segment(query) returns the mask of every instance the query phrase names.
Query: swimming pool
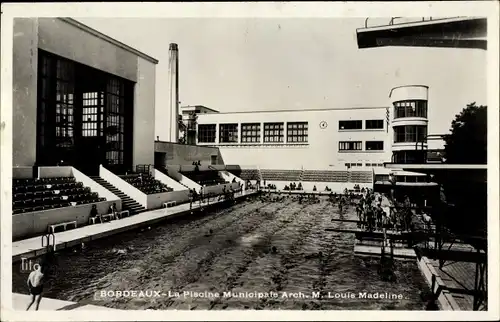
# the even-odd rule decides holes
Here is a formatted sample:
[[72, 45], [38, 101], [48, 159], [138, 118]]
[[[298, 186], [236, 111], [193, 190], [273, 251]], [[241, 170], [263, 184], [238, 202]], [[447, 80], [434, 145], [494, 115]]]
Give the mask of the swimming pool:
[[[46, 297], [123, 309], [261, 309], [384, 310], [421, 310], [425, 305], [420, 295], [428, 287], [415, 262], [395, 262], [394, 281], [383, 281], [378, 272], [379, 260], [358, 257], [353, 254], [354, 235], [324, 231], [331, 227], [355, 228], [353, 223], [331, 222], [331, 218], [339, 218], [338, 208], [323, 198], [320, 203], [306, 204], [287, 198], [282, 204], [253, 199], [195, 218], [183, 218], [139, 231], [131, 231], [91, 243], [83, 249], [65, 251], [57, 255], [58, 270], [56, 276], [48, 281], [44, 293]], [[20, 270], [20, 262], [13, 265], [13, 292], [26, 293], [26, 280], [29, 272]], [[356, 219], [352, 206], [343, 217], [347, 219]], [[118, 291], [129, 291], [128, 297], [116, 297]]]

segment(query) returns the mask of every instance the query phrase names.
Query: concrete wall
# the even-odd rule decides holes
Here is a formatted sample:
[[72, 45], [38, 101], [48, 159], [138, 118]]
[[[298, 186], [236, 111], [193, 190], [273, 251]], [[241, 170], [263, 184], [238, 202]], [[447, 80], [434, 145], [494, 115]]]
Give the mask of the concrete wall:
[[174, 191], [183, 191], [188, 189], [177, 181], [173, 179], [161, 172], [155, 169], [153, 169], [153, 175], [155, 179], [161, 182], [174, 189]]
[[31, 167], [14, 167], [13, 169], [13, 173], [12, 175], [13, 179], [29, 179], [33, 178], [33, 168]]
[[[12, 234], [13, 240], [17, 240], [42, 234], [48, 231], [48, 225], [71, 221], [77, 221], [77, 225], [84, 225], [88, 223], [91, 208], [93, 204], [86, 204], [74, 206], [27, 213], [12, 215]], [[101, 202], [95, 203], [99, 213], [103, 214], [107, 212], [107, 211], [114, 201], [105, 201]]]
[[234, 191], [236, 191], [239, 187], [239, 183], [229, 183], [225, 184], [221, 184], [212, 186], [207, 186], [203, 187], [203, 193], [206, 194], [218, 195], [222, 193], [224, 187], [226, 187], [226, 191], [229, 191], [231, 186]]
[[[219, 124], [228, 123], [261, 123], [261, 143], [251, 144], [241, 144], [197, 143], [201, 145], [217, 145], [226, 164], [248, 164], [251, 159], [253, 164], [262, 168], [298, 169], [303, 168], [321, 168], [326, 169], [330, 167], [345, 169], [345, 163], [362, 163], [364, 168], [366, 163], [381, 163], [390, 161], [390, 142], [386, 127], [386, 107], [381, 108], [344, 109], [330, 110], [288, 111], [251, 113], [234, 113], [202, 114], [198, 115], [198, 125], [205, 124], [217, 124], [217, 138]], [[303, 143], [263, 143], [263, 126], [264, 122], [285, 122], [285, 142], [286, 142], [286, 122], [308, 122], [308, 143]], [[339, 152], [339, 141], [363, 141], [363, 151]], [[363, 120], [363, 130], [339, 130], [339, 120]], [[384, 129], [376, 130], [365, 130], [365, 121], [373, 119], [384, 120]], [[365, 141], [384, 141], [384, 151], [365, 151]], [[322, 122], [328, 123], [326, 127], [319, 127]], [[241, 127], [238, 136], [241, 142]]]
[[217, 164], [222, 165], [224, 164], [224, 160], [218, 148], [203, 146], [184, 145], [167, 142], [161, 142], [155, 141], [155, 152], [166, 153], [166, 165], [191, 165], [193, 161], [201, 161], [202, 165], [211, 165], [212, 156], [217, 156]]
[[179, 172], [181, 166], [177, 165], [178, 166], [168, 166], [168, 172], [170, 177], [176, 180], [182, 184], [190, 189], [194, 189], [197, 191], [199, 191], [201, 187], [199, 184], [194, 181], [183, 175]]
[[36, 135], [37, 111], [36, 113], [37, 99], [38, 39], [38, 23], [37, 19], [31, 18], [15, 18], [13, 27], [14, 31], [13, 40], [13, 121], [13, 166], [33, 166], [36, 159]]
[[39, 167], [38, 170], [38, 178], [48, 178], [67, 177], [72, 177], [72, 167], [68, 166], [55, 166], [53, 167]]
[[157, 209], [162, 207], [165, 202], [169, 201], [170, 196], [170, 192], [163, 192], [165, 193], [148, 194], [146, 195], [147, 205], [146, 209]]
[[107, 198], [107, 201], [113, 201], [116, 205], [117, 210], [121, 211], [122, 207], [122, 202], [120, 198], [84, 174], [75, 168], [71, 167], [72, 175], [78, 182], [82, 182], [84, 186], [89, 187], [91, 191], [99, 194], [99, 197]]
[[100, 169], [99, 176], [133, 199], [146, 208], [148, 207], [147, 199], [147, 195], [143, 193], [138, 189], [128, 183], [105, 168], [100, 164]]
[[154, 164], [154, 152], [155, 148], [154, 144], [155, 136], [155, 72], [156, 65], [138, 56], [137, 72], [138, 74], [138, 81], [135, 86], [134, 113], [134, 124], [133, 139], [134, 143], [133, 150], [133, 163], [134, 167], [139, 164]]
[[116, 46], [81, 29], [62, 20], [55, 18], [38, 18], [39, 28], [38, 32], [39, 36], [39, 47], [42, 49], [66, 58], [133, 81], [138, 81], [138, 65], [137, 56], [130, 52]]

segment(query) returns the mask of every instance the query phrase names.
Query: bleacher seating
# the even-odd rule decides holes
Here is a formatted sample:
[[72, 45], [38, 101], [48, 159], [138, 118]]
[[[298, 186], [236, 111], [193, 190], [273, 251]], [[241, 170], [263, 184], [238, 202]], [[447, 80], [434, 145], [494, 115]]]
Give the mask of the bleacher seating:
[[97, 193], [91, 192], [90, 188], [86, 187], [80, 182], [76, 182], [75, 178], [71, 177], [60, 177], [56, 178], [24, 179], [13, 179], [13, 214], [17, 214], [21, 213], [66, 207], [83, 204], [105, 201], [105, 198], [100, 198]]
[[174, 190], [156, 179], [150, 175], [146, 174], [141, 174], [133, 173], [130, 174], [119, 176], [124, 180], [142, 192], [146, 194], [150, 194], [170, 192]]
[[373, 179], [373, 175], [371, 171], [351, 171], [349, 181], [353, 183], [372, 183]]
[[302, 181], [311, 182], [340, 182], [344, 183], [349, 181], [349, 173], [346, 171], [342, 171], [320, 170], [304, 170], [302, 177]]
[[302, 172], [302, 170], [271, 170], [261, 169], [261, 174], [262, 180], [279, 181], [300, 181]]
[[229, 183], [219, 176], [218, 171], [214, 170], [206, 170], [204, 171], [197, 171], [181, 172], [182, 174], [192, 180], [201, 185], [210, 186], [220, 184]]
[[229, 172], [238, 177], [244, 180], [261, 180], [259, 170], [255, 169], [240, 169], [236, 170], [228, 170]]

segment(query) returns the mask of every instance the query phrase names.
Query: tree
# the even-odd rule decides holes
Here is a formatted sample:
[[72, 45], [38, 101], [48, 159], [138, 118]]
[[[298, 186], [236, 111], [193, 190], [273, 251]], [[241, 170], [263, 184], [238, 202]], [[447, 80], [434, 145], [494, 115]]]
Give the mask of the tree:
[[475, 102], [467, 105], [457, 117], [452, 121], [451, 128], [451, 135], [445, 137], [445, 143], [446, 163], [459, 164], [487, 164], [487, 106], [477, 106]]
[[[479, 172], [469, 171], [467, 172], [449, 172], [445, 174], [438, 175], [438, 182], [441, 182], [444, 194], [441, 199], [448, 205], [454, 205], [453, 209], [448, 217], [450, 226], [465, 232], [472, 232], [485, 228], [487, 209], [487, 186], [486, 179]], [[451, 124], [451, 134], [445, 140], [446, 163], [453, 164], [487, 164], [487, 107], [471, 103], [458, 114]]]

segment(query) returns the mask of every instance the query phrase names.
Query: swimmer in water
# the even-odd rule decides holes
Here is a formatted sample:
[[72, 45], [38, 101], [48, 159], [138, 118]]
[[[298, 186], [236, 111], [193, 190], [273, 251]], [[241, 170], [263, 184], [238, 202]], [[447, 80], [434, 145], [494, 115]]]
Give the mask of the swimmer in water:
[[38, 266], [37, 270], [31, 272], [28, 278], [27, 283], [29, 292], [32, 297], [31, 301], [26, 310], [28, 311], [36, 300], [36, 305], [35, 310], [38, 310], [41, 301], [42, 295], [44, 278], [45, 268], [45, 264], [41, 263], [43, 264]]

